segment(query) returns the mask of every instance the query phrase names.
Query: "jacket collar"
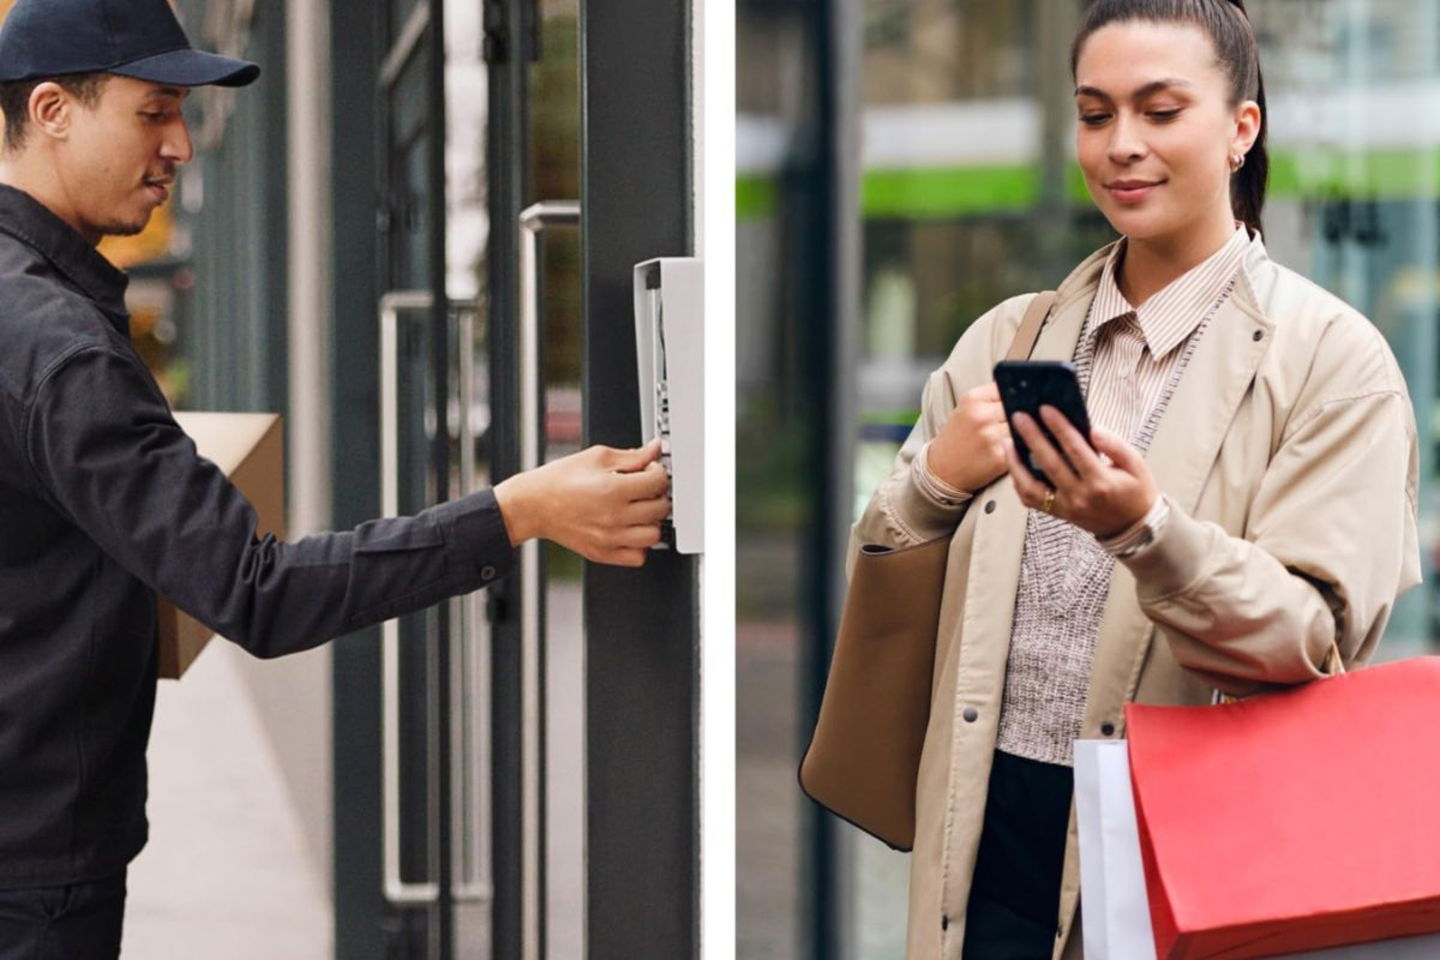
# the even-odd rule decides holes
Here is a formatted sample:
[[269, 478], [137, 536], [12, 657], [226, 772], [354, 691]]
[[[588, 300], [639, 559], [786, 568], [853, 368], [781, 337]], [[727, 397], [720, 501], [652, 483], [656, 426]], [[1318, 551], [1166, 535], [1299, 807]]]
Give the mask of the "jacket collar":
[[1125, 238], [1113, 245], [1103, 267], [1084, 336], [1093, 340], [1108, 325], [1132, 316], [1153, 358], [1159, 359], [1166, 356], [1188, 338], [1211, 306], [1220, 296], [1238, 269], [1250, 240], [1245, 228], [1237, 226], [1225, 243], [1203, 261], [1156, 292], [1137, 307], [1131, 306], [1118, 286], [1117, 269], [1124, 255]]
[[[1073, 269], [1056, 289], [1056, 300], [1052, 310], [1052, 318], [1061, 314], [1077, 299], [1083, 299], [1087, 309], [1097, 290], [1106, 263], [1115, 251], [1120, 242], [1116, 240], [1099, 248]], [[1259, 318], [1265, 317], [1255, 291], [1257, 282], [1275, 268], [1273, 262], [1269, 257], [1261, 233], [1250, 231], [1250, 241], [1241, 260], [1242, 271], [1241, 280], [1231, 299], [1241, 304], [1246, 313]]]
[[123, 328], [127, 320], [124, 298], [129, 276], [115, 267], [74, 229], [28, 193], [6, 184], [0, 184], [0, 230], [14, 237], [37, 251], [85, 295], [99, 306]]

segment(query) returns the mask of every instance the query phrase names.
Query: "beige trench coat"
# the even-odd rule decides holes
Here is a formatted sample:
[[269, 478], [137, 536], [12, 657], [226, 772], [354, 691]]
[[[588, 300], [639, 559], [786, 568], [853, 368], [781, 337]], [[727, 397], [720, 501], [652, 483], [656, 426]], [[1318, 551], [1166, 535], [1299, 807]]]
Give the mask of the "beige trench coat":
[[[1138, 559], [1116, 563], [1094, 656], [1082, 737], [1124, 736], [1123, 703], [1204, 704], [1216, 688], [1236, 694], [1314, 679], [1334, 638], [1347, 664], [1365, 662], [1376, 646], [1398, 594], [1421, 580], [1417, 531], [1417, 443], [1411, 404], [1397, 364], [1383, 337], [1367, 319], [1330, 293], [1269, 259], [1256, 236], [1234, 291], [1205, 331], [1152, 441], [1147, 460], [1157, 484], [1177, 505], [1161, 538]], [[978, 493], [965, 509], [926, 500], [909, 479], [915, 451], [942, 427], [959, 394], [991, 379], [1033, 294], [1006, 300], [974, 323], [926, 385], [919, 422], [852, 533], [850, 559], [862, 544], [901, 546], [951, 536], [937, 642], [930, 717], [920, 765], [908, 928], [908, 957], [960, 960], [968, 892], [979, 839], [1000, 709], [1026, 520], [1008, 474]], [[1032, 358], [1071, 359], [1110, 247], [1089, 257], [1064, 281]], [[1072, 809], [1054, 951], [1055, 958], [1080, 957], [1078, 848]]]

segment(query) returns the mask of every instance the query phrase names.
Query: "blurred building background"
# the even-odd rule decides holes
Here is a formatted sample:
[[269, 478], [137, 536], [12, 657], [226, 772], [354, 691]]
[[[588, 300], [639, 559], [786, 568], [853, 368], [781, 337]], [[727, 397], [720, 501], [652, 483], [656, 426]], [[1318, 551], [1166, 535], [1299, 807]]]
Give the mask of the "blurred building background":
[[[642, 0], [618, 5], [577, 0], [171, 0], [195, 46], [260, 62], [262, 77], [247, 89], [196, 88], [184, 107], [197, 155], [142, 235], [104, 240], [100, 250], [128, 273], [133, 340], [176, 409], [282, 412], [285, 422], [289, 537], [354, 526], [380, 514], [411, 513], [502, 479], [522, 466], [521, 372], [532, 359], [541, 383], [536, 432], [542, 461], [594, 444], [640, 445], [630, 270], [639, 260], [696, 253], [695, 27], [700, 3]], [[642, 571], [597, 570], [545, 543], [529, 606], [518, 574], [475, 595], [264, 664], [215, 641], [181, 682], [161, 684], [151, 751], [151, 842], [131, 870], [125, 956], [148, 958], [559, 958], [637, 955], [635, 943], [686, 956], [698, 939], [698, 570], [696, 558], [657, 550]], [[536, 357], [521, 356], [522, 291], [535, 295]], [[539, 228], [533, 275], [523, 274], [521, 217]]]
[[[1067, 56], [1084, 0], [740, 0], [738, 40], [738, 562], [738, 903], [740, 956], [749, 960], [828, 958], [894, 960], [903, 956], [907, 859], [823, 814], [799, 793], [794, 775], [817, 709], [842, 594], [844, 536], [916, 418], [921, 385], [972, 320], [1008, 295], [1055, 286], [1080, 259], [1114, 235], [1088, 198], [1073, 157], [1074, 110]], [[1388, 658], [1433, 651], [1440, 632], [1440, 595], [1434, 575], [1436, 530], [1440, 256], [1440, 6], [1427, 0], [1251, 0], [1269, 96], [1272, 175], [1264, 222], [1270, 256], [1325, 286], [1368, 315], [1387, 336], [1405, 371], [1421, 431], [1422, 537], [1427, 582], [1402, 598], [1379, 653]]]

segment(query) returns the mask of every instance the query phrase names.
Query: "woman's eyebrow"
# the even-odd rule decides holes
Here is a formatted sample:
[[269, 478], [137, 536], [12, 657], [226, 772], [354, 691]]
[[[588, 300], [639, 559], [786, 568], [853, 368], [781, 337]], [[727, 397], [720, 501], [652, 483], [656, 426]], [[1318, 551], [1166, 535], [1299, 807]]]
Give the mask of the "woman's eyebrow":
[[[1188, 87], [1192, 86], [1189, 81], [1178, 78], [1162, 78], [1147, 83], [1137, 88], [1131, 95], [1131, 100], [1138, 100], [1160, 91], [1174, 87]], [[1078, 85], [1075, 90], [1075, 97], [1089, 96], [1107, 100], [1114, 99], [1107, 92], [1097, 87], [1086, 85]]]

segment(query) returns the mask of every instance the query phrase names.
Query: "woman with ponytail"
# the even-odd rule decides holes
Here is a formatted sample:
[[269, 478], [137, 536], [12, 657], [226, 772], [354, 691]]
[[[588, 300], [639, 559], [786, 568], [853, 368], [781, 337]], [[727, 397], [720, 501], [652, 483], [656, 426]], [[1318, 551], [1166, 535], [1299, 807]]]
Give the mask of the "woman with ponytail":
[[[1077, 266], [1059, 286], [1031, 358], [1075, 363], [1093, 427], [1088, 441], [1054, 408], [1041, 409], [1059, 449], [1023, 414], [1008, 424], [992, 376], [1036, 295], [1011, 298], [975, 321], [926, 385], [919, 422], [852, 532], [851, 557], [948, 538], [930, 710], [918, 780], [908, 933], [910, 957], [976, 960], [1081, 956], [1078, 854], [1072, 807], [1073, 740], [1123, 737], [1125, 703], [1206, 704], [1219, 692], [1240, 696], [1323, 677], [1334, 646], [1347, 666], [1371, 656], [1399, 593], [1420, 581], [1416, 523], [1417, 447], [1411, 404], [1396, 361], [1381, 334], [1356, 309], [1269, 258], [1260, 231], [1267, 170], [1265, 99], [1255, 36], [1242, 3], [1223, 0], [1095, 0], [1084, 16], [1073, 49], [1077, 156], [1093, 200], [1121, 237]], [[1011, 431], [1024, 439], [1054, 487], [1034, 477], [1014, 454]]]

